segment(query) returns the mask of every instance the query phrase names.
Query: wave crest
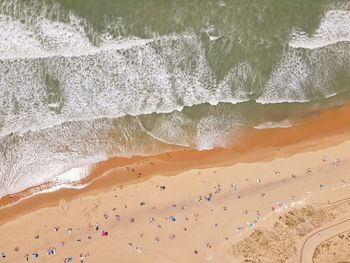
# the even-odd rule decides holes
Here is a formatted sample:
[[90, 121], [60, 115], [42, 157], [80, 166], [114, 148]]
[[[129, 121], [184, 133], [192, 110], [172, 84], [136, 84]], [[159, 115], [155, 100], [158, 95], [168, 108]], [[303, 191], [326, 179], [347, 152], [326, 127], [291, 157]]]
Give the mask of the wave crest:
[[350, 11], [340, 10], [332, 10], [328, 11], [322, 19], [320, 24], [318, 28], [312, 36], [310, 36], [305, 32], [297, 30], [293, 30], [289, 44], [290, 47], [297, 48], [315, 49], [320, 48], [340, 42], [350, 42]]

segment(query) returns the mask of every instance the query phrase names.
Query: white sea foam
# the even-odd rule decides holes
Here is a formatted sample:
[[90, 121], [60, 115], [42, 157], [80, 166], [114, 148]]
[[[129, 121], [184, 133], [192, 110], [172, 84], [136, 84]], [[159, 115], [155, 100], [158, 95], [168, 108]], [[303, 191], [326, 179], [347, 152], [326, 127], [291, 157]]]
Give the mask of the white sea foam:
[[216, 100], [222, 102], [228, 102], [232, 103], [233, 99], [234, 101], [239, 102], [247, 101], [250, 99], [250, 95], [253, 91], [253, 87], [256, 80], [256, 75], [254, 71], [248, 63], [241, 63], [235, 67], [233, 67], [225, 77], [219, 84], [217, 89]]
[[[123, 38], [114, 39], [110, 32], [114, 35], [121, 35], [124, 27], [124, 22], [122, 18], [117, 19], [101, 34], [94, 33], [92, 27], [83, 19], [61, 8], [57, 3], [48, 4], [31, 1], [26, 2], [5, 0], [0, 7], [0, 121], [0, 136], [5, 136], [13, 132], [23, 132], [43, 129], [71, 121], [77, 121], [155, 113], [167, 113], [190, 106], [206, 103], [215, 105], [221, 102], [239, 103], [249, 99], [249, 91], [245, 93], [244, 86], [250, 87], [255, 78], [255, 73], [248, 63], [242, 63], [233, 67], [227, 76], [218, 84], [206, 58], [205, 51], [199, 38], [193, 33], [174, 34], [151, 39]], [[91, 42], [91, 35], [99, 40], [97, 46]], [[209, 24], [207, 32], [215, 30]]]
[[[311, 37], [307, 37], [305, 33], [294, 35], [290, 43], [289, 48], [285, 51], [280, 60], [274, 68], [271, 75], [264, 88], [261, 95], [256, 101], [263, 104], [270, 103], [281, 103], [308, 102], [313, 99], [328, 98], [342, 92], [337, 85], [333, 85], [339, 72], [350, 72], [350, 46], [346, 41], [350, 40], [350, 12], [346, 11], [335, 10], [327, 12], [315, 34]], [[336, 43], [337, 41], [338, 45], [330, 45]]]
[[[191, 105], [204, 102], [209, 92], [205, 85], [208, 67], [203, 65], [204, 61], [200, 50], [193, 58], [196, 62], [195, 68], [184, 71], [177, 67], [177, 61], [181, 64], [181, 51], [186, 52], [186, 48], [196, 49], [196, 40], [184, 37], [180, 41], [178, 49], [170, 49], [172, 37], [159, 40], [153, 46], [149, 45], [136, 46], [128, 44], [127, 49], [121, 48], [115, 44], [106, 48], [101, 48], [98, 53], [65, 57], [47, 57], [43, 59], [14, 59], [2, 61], [0, 83], [3, 88], [0, 92], [0, 99], [2, 107], [3, 127], [1, 134], [6, 134], [30, 129], [43, 128], [71, 120], [80, 120], [107, 117], [118, 117], [128, 114], [135, 115], [156, 112], [168, 112], [184, 107], [175, 103], [180, 97], [185, 105]], [[56, 81], [58, 87], [55, 91], [63, 103], [60, 114], [50, 111], [49, 106], [55, 105], [55, 102], [47, 103], [50, 96], [46, 90], [50, 89], [45, 82], [46, 75]], [[156, 48], [164, 48], [163, 57], [156, 53]], [[176, 78], [175, 82], [171, 82], [172, 78]], [[131, 99], [135, 104], [130, 104]], [[185, 50], [181, 50], [181, 44]], [[163, 58], [169, 56], [174, 58]]]
[[81, 189], [87, 186], [83, 184], [74, 185], [70, 184], [59, 184], [48, 188], [40, 190], [37, 192], [33, 193], [32, 197], [33, 196], [38, 195], [46, 193], [52, 193], [60, 190], [61, 189]]
[[61, 174], [56, 177], [51, 181], [47, 182], [53, 185], [32, 194], [36, 195], [46, 193], [51, 193], [57, 191], [61, 189], [81, 189], [85, 187], [87, 185], [80, 183], [82, 179], [89, 175], [91, 168], [89, 164], [85, 166], [73, 168]]
[[257, 102], [262, 104], [281, 103], [304, 103], [323, 98], [330, 98], [342, 92], [337, 85], [334, 85], [338, 73], [342, 71], [346, 71], [350, 72], [350, 46], [346, 44], [342, 46], [334, 47], [329, 45], [327, 48], [310, 50], [308, 49], [299, 49], [289, 48], [280, 61], [273, 70], [271, 76], [267, 82], [259, 98], [256, 99]]
[[[196, 133], [195, 143], [197, 150], [206, 150], [211, 149], [215, 147], [226, 147], [231, 143], [234, 136], [233, 135], [234, 130], [238, 128], [239, 124], [238, 118], [230, 115], [225, 116], [215, 115], [208, 115], [208, 116], [201, 118], [196, 126], [197, 135]], [[235, 139], [238, 139], [238, 135], [235, 133]]]
[[[189, 134], [191, 120], [180, 114], [165, 116], [149, 129], [145, 123], [136, 121], [114, 122], [108, 118], [155, 113], [164, 113], [180, 111], [186, 106], [208, 103], [215, 105], [221, 102], [237, 103], [250, 100], [256, 80], [254, 68], [245, 61], [233, 67], [219, 84], [209, 66], [207, 55], [200, 38], [193, 33], [174, 34], [146, 39], [113, 37], [123, 35], [124, 21], [120, 18], [101, 34], [97, 35], [98, 41], [91, 41], [96, 34], [84, 20], [69, 12], [65, 16], [58, 5], [41, 6], [39, 1], [4, 1], [0, 8], [0, 134], [1, 138], [0, 149], [0, 195], [16, 192], [28, 187], [57, 180], [73, 181], [86, 173], [74, 168], [102, 160], [111, 155], [125, 156], [155, 152], [159, 143], [188, 146], [194, 144], [201, 150], [219, 146], [226, 146], [232, 132], [240, 123], [237, 119], [210, 113], [198, 121], [195, 132]], [[347, 37], [345, 27], [340, 26], [348, 18], [340, 18], [348, 14], [327, 14], [316, 33], [311, 38], [302, 33], [292, 38], [290, 46], [278, 62], [257, 101], [261, 103], [306, 102], [316, 93], [326, 97], [336, 94], [331, 84], [338, 69], [350, 69], [347, 47], [332, 49], [327, 34], [338, 40]], [[221, 33], [209, 24], [205, 31], [212, 40]], [[18, 8], [18, 4], [34, 3], [34, 8]], [[337, 20], [332, 28], [326, 20]], [[318, 50], [317, 45], [325, 48]], [[68, 169], [73, 169], [61, 176]], [[68, 182], [61, 182], [61, 187]]]
[[[170, 151], [175, 147], [164, 144], [146, 134], [140, 126], [137, 118], [129, 118], [116, 121], [112, 119], [104, 119], [91, 121], [71, 122], [34, 132], [28, 132], [20, 134], [11, 134], [0, 139], [0, 196], [5, 194], [18, 192], [27, 188], [48, 182], [52, 182], [55, 185], [66, 185], [71, 181], [75, 181], [88, 174], [88, 165], [107, 159], [110, 156], [121, 156], [128, 157], [136, 154], [143, 155], [159, 153], [159, 150]], [[76, 167], [82, 167], [78, 169], [73, 169]]]
[[301, 48], [314, 49], [322, 47], [340, 42], [346, 41], [346, 42], [350, 41], [350, 11], [340, 10], [331, 10], [326, 13], [321, 22], [317, 30], [310, 36], [305, 32], [298, 30], [294, 30], [292, 33], [292, 38], [288, 45], [294, 48]]
[[288, 128], [293, 127], [293, 123], [289, 120], [285, 120], [277, 122], [270, 121], [261, 123], [254, 127], [256, 129], [263, 129], [280, 128]]
[[267, 103], [275, 103], [298, 102], [305, 102], [309, 101], [308, 95], [305, 91], [306, 88], [307, 90], [308, 80], [310, 77], [313, 69], [308, 66], [305, 60], [302, 56], [298, 54], [298, 51], [291, 49], [283, 56], [281, 60], [278, 64], [274, 69], [269, 80], [266, 84], [261, 96], [257, 100], [258, 103], [266, 104]]
[[157, 140], [162, 142], [166, 144], [171, 144], [185, 147], [189, 147], [193, 144], [192, 139], [190, 135], [191, 124], [191, 120], [185, 117], [181, 112], [176, 111], [171, 114], [167, 115], [159, 115], [157, 120], [152, 119], [151, 128], [149, 129], [143, 125], [140, 120], [140, 127], [150, 136]]
[[[152, 39], [135, 39], [115, 40], [111, 39], [104, 42], [98, 47], [94, 46], [89, 40], [82, 27], [55, 21], [48, 20], [43, 18], [36, 20], [36, 22], [29, 25], [26, 25], [8, 16], [0, 15], [0, 60], [19, 59], [37, 59], [61, 57], [77, 57], [81, 56], [94, 55], [100, 52], [111, 50], [118, 50], [129, 49], [135, 46], [144, 45], [152, 41]], [[72, 20], [78, 20], [72, 14]]]
[[224, 144], [224, 139], [222, 135], [218, 129], [218, 125], [219, 123], [217, 119], [212, 116], [208, 116], [200, 120], [196, 128], [197, 130], [197, 140], [196, 144], [199, 150], [206, 150], [211, 149], [215, 147], [223, 146]]
[[55, 178], [54, 179], [55, 182], [59, 184], [71, 183], [78, 182], [82, 179], [89, 175], [91, 171], [91, 166], [89, 165], [87, 165], [85, 166], [73, 168], [59, 175]]
[[[0, 55], [0, 86], [0, 108], [3, 126], [0, 135], [31, 130], [41, 129], [69, 121], [142, 114], [171, 112], [175, 110], [180, 110], [184, 107], [209, 102], [214, 105], [221, 101], [236, 103], [247, 100], [243, 88], [245, 81], [249, 82], [253, 75], [252, 71], [246, 63], [233, 69], [227, 78], [215, 88], [215, 79], [207, 63], [205, 52], [199, 39], [193, 35], [172, 35], [150, 40], [138, 40], [110, 41], [103, 43], [98, 47], [91, 45], [80, 29], [70, 29], [71, 26], [45, 20], [41, 20], [33, 27], [41, 30], [31, 30], [32, 41], [25, 41], [25, 46], [16, 47], [22, 33], [27, 31], [13, 21], [5, 19], [5, 23], [0, 24], [0, 28], [5, 28], [10, 21], [11, 27], [19, 27], [17, 36], [9, 34], [9, 39]], [[31, 43], [35, 44], [27, 47]]]

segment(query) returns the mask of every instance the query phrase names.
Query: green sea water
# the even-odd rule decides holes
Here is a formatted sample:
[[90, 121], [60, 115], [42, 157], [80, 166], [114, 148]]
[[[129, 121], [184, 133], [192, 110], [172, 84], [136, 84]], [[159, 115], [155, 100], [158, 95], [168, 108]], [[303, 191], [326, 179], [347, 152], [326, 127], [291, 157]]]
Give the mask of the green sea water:
[[322, 109], [346, 104], [350, 97], [350, 1], [288, 0], [123, 0], [0, 0], [0, 195], [21, 190], [27, 187], [50, 181], [61, 183], [60, 175], [72, 168], [86, 165], [114, 156], [147, 155], [175, 149], [179, 146], [192, 147], [200, 150], [229, 146], [238, 142], [247, 127], [259, 129], [293, 126], [301, 119]]

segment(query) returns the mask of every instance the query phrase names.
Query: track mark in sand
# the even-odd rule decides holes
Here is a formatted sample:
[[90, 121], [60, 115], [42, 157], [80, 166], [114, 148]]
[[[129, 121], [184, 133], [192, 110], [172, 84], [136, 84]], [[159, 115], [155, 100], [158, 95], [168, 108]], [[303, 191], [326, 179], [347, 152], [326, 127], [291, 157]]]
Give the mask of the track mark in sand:
[[97, 200], [96, 200], [86, 207], [82, 212], [83, 216], [84, 214], [85, 222], [88, 224], [92, 225], [95, 223], [97, 216], [98, 212], [98, 208], [100, 205], [101, 201]]
[[[312, 234], [304, 240], [300, 250], [300, 262], [304, 263], [309, 262], [313, 262], [312, 258], [315, 250], [318, 245], [337, 235], [341, 234], [350, 230], [350, 219], [346, 219], [323, 229], [319, 230]], [[333, 202], [321, 203], [310, 203], [313, 205], [319, 205], [329, 207], [339, 205], [348, 201], [350, 201], [350, 197], [344, 198]], [[344, 232], [344, 227], [349, 227]], [[306, 246], [313, 245], [309, 248]], [[327, 233], [324, 231], [329, 231]], [[335, 231], [338, 230], [338, 232]]]
[[67, 216], [69, 212], [69, 206], [66, 200], [60, 200], [59, 205], [59, 206], [62, 210], [63, 213]]
[[303, 263], [309, 263], [313, 262], [313, 258], [314, 252], [317, 246], [323, 242], [337, 235], [341, 234], [350, 230], [350, 219], [346, 219], [330, 226], [317, 231], [308, 237], [303, 243], [300, 254], [300, 262]]
[[350, 201], [350, 197], [342, 199], [332, 202], [326, 203], [311, 203], [311, 205], [321, 205], [330, 206], [342, 204], [343, 202]]

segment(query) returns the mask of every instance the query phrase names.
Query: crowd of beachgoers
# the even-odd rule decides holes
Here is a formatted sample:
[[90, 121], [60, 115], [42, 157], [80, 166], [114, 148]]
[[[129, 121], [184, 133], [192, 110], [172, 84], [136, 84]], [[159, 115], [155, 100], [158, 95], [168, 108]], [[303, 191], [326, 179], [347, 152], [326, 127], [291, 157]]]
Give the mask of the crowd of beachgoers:
[[[218, 207], [217, 203], [212, 206], [213, 201], [227, 198], [230, 200], [240, 200], [245, 198], [244, 191], [241, 191], [239, 183], [232, 181], [226, 184], [216, 183], [210, 185], [211, 191], [208, 191], [204, 194], [197, 194], [193, 187], [193, 192], [184, 194], [189, 194], [194, 198], [186, 203], [174, 201], [170, 203], [167, 211], [173, 211], [166, 216], [161, 216], [162, 213], [157, 213], [157, 206], [150, 206], [145, 200], [138, 200], [136, 204], [123, 201], [124, 203], [118, 200], [118, 192], [129, 187], [120, 185], [114, 188], [112, 192], [118, 206], [112, 207], [109, 211], [105, 211], [100, 215], [98, 215], [99, 220], [92, 224], [90, 222], [88, 231], [82, 226], [67, 226], [58, 224], [53, 227], [52, 232], [56, 233], [65, 232], [68, 237], [74, 233], [78, 237], [74, 239], [64, 238], [58, 243], [53, 243], [46, 247], [38, 247], [37, 250], [27, 251], [23, 254], [24, 262], [36, 260], [45, 257], [45, 262], [49, 261], [50, 257], [61, 257], [63, 263], [74, 262], [89, 262], [89, 258], [95, 251], [85, 251], [84, 243], [91, 240], [111, 238], [111, 231], [115, 231], [115, 228], [111, 227], [111, 223], [136, 224], [145, 218], [139, 218], [135, 215], [131, 216], [122, 210], [127, 211], [130, 204], [134, 207], [147, 207], [155, 215], [147, 218], [147, 225], [152, 225], [160, 231], [170, 224], [180, 224], [183, 232], [190, 232], [190, 225], [195, 225], [199, 218], [206, 217], [217, 214], [219, 208], [225, 215], [231, 209], [235, 209], [226, 204]], [[270, 207], [270, 211], [266, 211], [262, 212], [260, 209], [252, 211], [245, 207], [239, 212], [249, 218], [251, 218], [247, 221], [234, 227], [234, 232], [238, 235], [246, 232], [254, 228], [263, 219], [269, 216], [283, 211], [289, 205], [297, 203], [301, 198], [297, 194], [291, 193], [288, 199], [274, 200]], [[264, 199], [268, 195], [268, 191], [264, 191], [264, 176], [258, 176], [253, 178], [247, 177], [244, 178], [244, 184], [256, 187], [262, 186], [257, 194], [262, 203]], [[284, 174], [279, 169], [275, 169], [272, 176], [277, 180], [279, 185], [283, 185], [298, 178], [301, 174]], [[145, 248], [141, 241], [146, 233], [141, 231], [138, 235], [140, 239], [136, 242], [131, 239], [125, 243], [125, 248], [129, 247], [139, 253], [143, 253]], [[70, 246], [71, 242], [81, 243], [81, 251], [77, 252], [73, 255], [65, 255], [61, 252], [65, 246]], [[194, 256], [201, 254], [202, 250], [210, 251], [216, 244], [215, 242], [207, 241], [204, 247], [197, 247], [194, 245], [191, 249]], [[23, 253], [22, 247], [15, 247], [14, 250], [6, 251], [0, 250], [1, 259], [7, 259], [11, 261], [12, 254]], [[341, 162], [339, 158], [331, 161], [325, 156], [322, 156], [322, 162], [335, 168], [339, 166]], [[209, 214], [205, 214], [197, 212], [193, 208], [198, 204], [208, 208]], [[159, 185], [155, 186], [157, 192], [165, 192], [169, 190], [169, 186], [165, 184]], [[230, 220], [228, 215], [226, 219], [221, 216], [213, 225], [207, 227], [220, 228], [220, 220]], [[158, 235], [154, 235], [153, 238], [155, 244], [168, 241]], [[178, 233], [174, 232], [168, 234], [167, 239], [170, 241], [177, 238]], [[302, 176], [307, 176], [313, 173], [312, 168], [306, 168]], [[319, 191], [324, 191], [327, 186], [324, 182], [319, 182]], [[43, 237], [38, 233], [33, 233], [33, 240], [39, 240]], [[138, 172], [135, 168], [124, 167], [133, 173]], [[223, 240], [228, 241], [233, 235], [223, 236]], [[341, 179], [340, 185], [345, 187], [346, 181]], [[216, 174], [218, 170], [212, 170], [211, 174]], [[200, 169], [196, 175], [202, 176]], [[203, 182], [207, 183], [204, 175]], [[232, 229], [226, 231], [233, 233]], [[45, 241], [49, 238], [45, 236]]]

